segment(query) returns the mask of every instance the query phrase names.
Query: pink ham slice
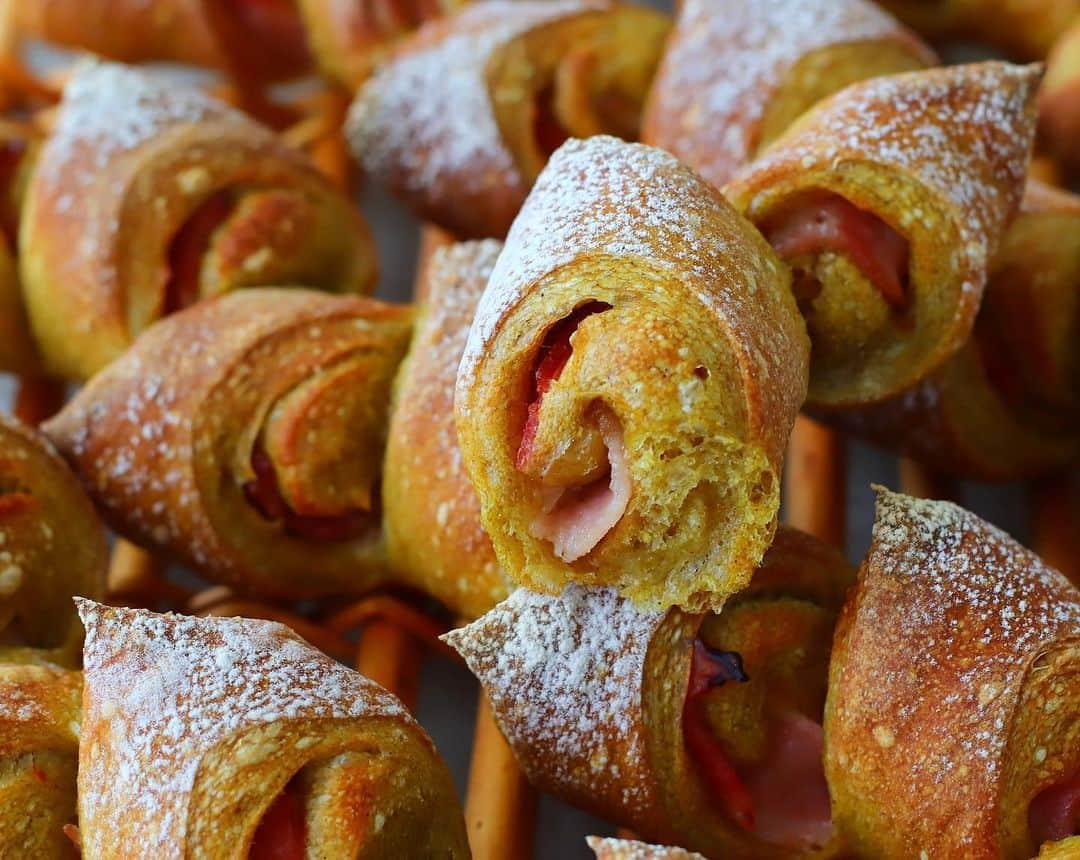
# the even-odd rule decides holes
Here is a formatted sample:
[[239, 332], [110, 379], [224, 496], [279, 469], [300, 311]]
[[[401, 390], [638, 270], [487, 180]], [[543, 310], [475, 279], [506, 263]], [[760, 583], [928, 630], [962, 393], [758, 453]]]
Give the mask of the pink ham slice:
[[765, 234], [770, 243], [782, 258], [789, 260], [801, 255], [821, 253], [831, 251], [848, 257], [875, 286], [889, 305], [896, 309], [903, 309], [907, 303], [904, 283], [906, 279], [909, 249], [907, 240], [879, 218], [857, 207], [838, 195], [825, 194], [814, 196], [765, 227]]
[[580, 487], [562, 489], [552, 496], [545, 511], [533, 521], [531, 531], [535, 537], [550, 541], [557, 556], [568, 563], [587, 555], [619, 521], [627, 508], [631, 491], [631, 482], [626, 460], [621, 427], [617, 418], [606, 409], [599, 409], [596, 413], [599, 429], [607, 450], [610, 472], [608, 478]]
[[1080, 833], [1080, 773], [1076, 773], [1070, 778], [1044, 790], [1032, 800], [1029, 809], [1029, 827], [1031, 835], [1036, 844], [1061, 840]]
[[772, 729], [769, 749], [765, 758], [743, 774], [743, 780], [752, 799], [755, 816], [755, 833], [761, 839], [772, 844], [802, 850], [826, 845], [832, 833], [830, 798], [823, 768], [823, 730], [820, 724], [798, 713], [786, 712], [777, 718]]

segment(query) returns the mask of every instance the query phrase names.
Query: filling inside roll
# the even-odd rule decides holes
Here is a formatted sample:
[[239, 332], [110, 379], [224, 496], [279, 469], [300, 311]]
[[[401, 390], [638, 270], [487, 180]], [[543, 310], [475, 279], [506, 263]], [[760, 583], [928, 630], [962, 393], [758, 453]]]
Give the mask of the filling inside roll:
[[850, 261], [877, 292], [877, 297], [892, 313], [902, 314], [908, 306], [907, 286], [909, 250], [907, 239], [875, 215], [858, 207], [838, 194], [816, 192], [808, 194], [773, 217], [765, 224], [763, 232], [781, 257], [788, 261], [796, 271], [797, 297], [812, 333], [818, 304], [837, 300], [832, 294], [842, 287], [827, 269], [827, 255], [841, 256]]
[[626, 509], [632, 491], [619, 420], [601, 400], [594, 401], [585, 411], [585, 422], [578, 427], [572, 439], [553, 450], [538, 444], [537, 436], [544, 397], [558, 381], [573, 352], [573, 337], [583, 320], [611, 309], [608, 303], [593, 301], [580, 306], [569, 316], [554, 325], [546, 335], [536, 358], [526, 419], [516, 457], [516, 466], [520, 471], [538, 478], [544, 486], [545, 504], [532, 526], [534, 536], [550, 541], [556, 554], [565, 561], [574, 561], [589, 553], [617, 523]]
[[175, 234], [168, 250], [168, 279], [165, 290], [163, 313], [169, 314], [190, 306], [199, 300], [201, 291], [201, 278], [203, 262], [212, 245], [214, 234], [227, 222], [235, 207], [234, 195], [227, 190], [213, 195], [197, 208]]
[[302, 860], [306, 855], [306, 828], [304, 803], [298, 780], [295, 776], [274, 801], [262, 817], [251, 843], [248, 856], [250, 860]]
[[489, 62], [489, 80], [493, 80], [492, 101], [500, 130], [527, 182], [532, 183], [550, 156], [567, 138], [609, 134], [632, 140], [637, 137], [641, 110], [670, 24], [666, 17], [650, 10], [626, 6], [609, 11], [579, 15], [543, 26], [500, 48]]
[[287, 391], [270, 404], [250, 451], [250, 471], [241, 488], [247, 501], [266, 520], [280, 523], [286, 534], [314, 542], [340, 542], [354, 539], [379, 528], [378, 485], [388, 391], [370, 390], [370, 398], [348, 394], [373, 388], [369, 367], [355, 356], [348, 356]]
[[1080, 771], [1056, 783], [1038, 794], [1030, 803], [1028, 815], [1030, 833], [1036, 844], [1059, 841], [1075, 835], [1080, 835]]
[[1073, 637], [1045, 646], [1031, 663], [1020, 686], [1020, 697], [1015, 709], [1002, 767], [1001, 829], [1008, 834], [1018, 834], [1011, 840], [1009, 856], [1024, 856], [1027, 851], [1035, 853], [1042, 844], [1058, 842], [1080, 834], [1080, 696], [1080, 641]]
[[683, 732], [686, 748], [714, 802], [732, 823], [766, 843], [802, 851], [827, 844], [832, 832], [830, 804], [823, 763], [823, 716], [831, 635], [835, 614], [803, 600], [785, 599], [751, 599], [727, 606], [721, 614], [707, 616], [695, 644], [683, 717]]
[[177, 223], [161, 249], [160, 291], [143, 297], [138, 289], [128, 296], [130, 330], [137, 332], [164, 315], [189, 307], [199, 301], [241, 288], [283, 284], [309, 287], [332, 292], [347, 292], [357, 288], [358, 271], [369, 263], [360, 258], [356, 237], [349, 225], [351, 214], [347, 201], [322, 188], [318, 195], [302, 188], [234, 185], [213, 176], [208, 168], [194, 166], [180, 172], [177, 183], [196, 190], [210, 183], [219, 186], [184, 199], [180, 205], [188, 208], [173, 215]]
[[[407, 741], [407, 747], [344, 751], [303, 764], [266, 808], [256, 826], [248, 847], [248, 860], [302, 860], [306, 857], [459, 857], [466, 842], [449, 775], [430, 750], [413, 745], [415, 738]], [[221, 835], [209, 828], [204, 835], [210, 840]]]

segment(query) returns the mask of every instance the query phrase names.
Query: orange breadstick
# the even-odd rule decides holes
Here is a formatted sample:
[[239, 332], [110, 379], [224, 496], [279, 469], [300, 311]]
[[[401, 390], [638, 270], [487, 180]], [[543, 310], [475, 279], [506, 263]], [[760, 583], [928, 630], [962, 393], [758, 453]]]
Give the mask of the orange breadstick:
[[846, 470], [844, 442], [838, 433], [805, 416], [798, 416], [789, 443], [785, 479], [785, 493], [787, 520], [789, 524], [835, 546], [843, 548], [845, 537]]
[[397, 598], [387, 595], [373, 595], [357, 602], [326, 619], [323, 623], [326, 628], [340, 635], [345, 635], [350, 631], [367, 624], [381, 620], [401, 630], [409, 632], [414, 638], [428, 646], [441, 651], [453, 659], [458, 659], [457, 653], [438, 638], [448, 629], [428, 614]]
[[900, 484], [902, 492], [908, 495], [925, 498], [945, 500], [949, 500], [955, 496], [955, 488], [947, 478], [935, 472], [918, 462], [907, 458], [901, 458], [899, 463], [900, 471]]
[[149, 608], [164, 603], [171, 607], [183, 605], [191, 596], [190, 590], [168, 580], [164, 575], [164, 566], [158, 558], [136, 544], [121, 538], [117, 538], [110, 557], [107, 579], [107, 598], [110, 603]]
[[[373, 618], [365, 624], [357, 651], [356, 666], [359, 671], [397, 695], [410, 709], [415, 705], [417, 678], [422, 660], [422, 649], [419, 642], [404, 629], [385, 618]], [[422, 283], [421, 276], [429, 258], [438, 245], [434, 240], [427, 240], [422, 243], [417, 262], [416, 284]]]
[[350, 652], [350, 645], [341, 637], [329, 632], [319, 625], [289, 610], [259, 601], [234, 599], [222, 601], [199, 613], [203, 617], [236, 617], [257, 618], [279, 622], [287, 626], [325, 653], [340, 660], [347, 659]]
[[486, 694], [480, 692], [465, 810], [467, 832], [474, 860], [530, 860], [533, 854], [532, 845], [536, 807], [536, 793], [522, 773], [510, 748], [497, 727]]
[[407, 631], [382, 618], [375, 618], [368, 622], [363, 629], [357, 651], [355, 665], [358, 671], [393, 693], [411, 710], [415, 709], [419, 679], [419, 673], [424, 654], [423, 645]]

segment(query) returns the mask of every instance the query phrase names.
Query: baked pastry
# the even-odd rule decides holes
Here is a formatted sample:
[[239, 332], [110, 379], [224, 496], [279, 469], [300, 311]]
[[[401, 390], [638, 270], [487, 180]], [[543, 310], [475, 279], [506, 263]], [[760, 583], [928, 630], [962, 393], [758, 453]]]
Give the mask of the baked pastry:
[[586, 841], [598, 860], [706, 860], [700, 854], [689, 852], [677, 847], [652, 845], [632, 840], [589, 836]]
[[30, 3], [20, 2], [8, 3], [10, 24], [21, 36], [38, 38], [62, 46], [84, 50], [125, 62], [156, 60], [185, 62], [205, 66], [220, 66], [221, 58], [215, 38], [204, 13], [202, 0], [157, 0], [152, 5], [140, 0], [36, 0]]
[[425, 22], [457, 10], [466, 4], [466, 0], [338, 0], [298, 0], [309, 44], [322, 73], [351, 90], [358, 88], [400, 40]]
[[760, 0], [683, 0], [642, 119], [642, 141], [665, 149], [719, 187], [808, 108], [851, 83], [878, 76], [909, 71], [937, 63], [934, 53], [905, 27], [867, 0]]
[[933, 39], [958, 38], [985, 42], [1021, 60], [1045, 58], [1054, 41], [1071, 20], [1080, 13], [1080, 2], [1076, 0], [966, 0], [936, 0], [932, 4], [921, 0], [882, 0], [882, 5], [923, 34]]
[[458, 617], [476, 618], [507, 596], [507, 584], [499, 566], [490, 539], [480, 524], [479, 501], [462, 464], [454, 418], [454, 389], [458, 367], [476, 307], [502, 245], [495, 239], [454, 245], [435, 251], [425, 266], [417, 289], [423, 296], [410, 351], [397, 376], [382, 478], [383, 522], [389, 563], [396, 578], [437, 598]]
[[91, 381], [45, 429], [79, 473], [114, 529], [141, 545], [166, 549], [212, 578], [266, 594], [292, 597], [363, 590], [385, 575], [377, 505], [378, 484], [393, 377], [407, 347], [411, 329], [412, 310], [361, 297], [331, 296], [309, 290], [248, 289], [203, 303], [162, 320], [143, 333], [128, 352]]
[[104, 591], [107, 550], [104, 529], [82, 487], [50, 443], [39, 433], [0, 412], [0, 660], [10, 659], [10, 649], [25, 646], [57, 650], [57, 660], [81, 640], [81, 631], [70, 602], [73, 595], [101, 596]]
[[61, 375], [84, 379], [118, 356], [142, 330], [159, 317], [213, 295], [247, 286], [294, 284], [338, 291], [369, 291], [375, 279], [374, 249], [368, 230], [351, 201], [303, 157], [247, 117], [195, 91], [169, 85], [121, 65], [83, 65], [67, 87], [56, 131], [44, 146], [28, 190], [22, 222], [20, 267], [31, 322], [49, 369]]
[[274, 80], [292, 77], [309, 66], [304, 36], [293, 0], [154, 0], [150, 4], [144, 0], [18, 0], [9, 4], [12, 26], [21, 36], [29, 36], [125, 62], [171, 61], [242, 72], [247, 79]]
[[567, 143], [553, 156], [516, 221], [482, 298], [459, 371], [456, 406], [462, 457], [480, 498], [482, 519], [508, 577], [520, 585], [557, 595], [567, 582], [615, 586], [640, 605], [709, 608], [744, 586], [773, 538], [779, 501], [781, 457], [805, 391], [808, 342], [782, 265], [759, 235], [707, 183], [659, 149], [602, 136]]
[[195, 618], [108, 607], [88, 601], [78, 601], [86, 629], [83, 719], [79, 753], [79, 816], [83, 855], [90, 858], [279, 857], [467, 858], [464, 821], [449, 772], [428, 737], [393, 695], [313, 648], [281, 624], [244, 618]]
[[999, 530], [951, 503], [915, 499], [879, 489], [873, 540], [837, 630], [831, 665], [825, 724], [826, 763], [835, 826], [857, 856], [904, 859], [919, 853], [938, 858], [1029, 858], [1041, 844], [1076, 835], [1076, 799], [1080, 794], [1080, 591]]
[[1061, 35], [1048, 59], [1046, 75], [1039, 93], [1039, 128], [1042, 138], [1057, 157], [1065, 161], [1073, 171], [1080, 171], [1080, 13], [1073, 24]]
[[937, 473], [984, 480], [1007, 480], [1028, 477], [1068, 465], [1080, 451], [1080, 438], [1074, 429], [1080, 414], [1080, 357], [1076, 349], [1080, 328], [1080, 197], [1029, 180], [1021, 211], [1009, 229], [997, 256], [971, 339], [955, 356], [909, 391], [876, 405], [829, 415], [834, 424], [932, 467]]
[[882, 400], [912, 386], [958, 350], [971, 332], [991, 261], [1022, 196], [1034, 130], [1034, 99], [1040, 68], [989, 62], [883, 77], [850, 86], [812, 109], [724, 188], [733, 203], [754, 222], [795, 270], [795, 289], [813, 340], [809, 401], [822, 408], [849, 407]]
[[719, 613], [689, 614], [676, 608], [654, 612], [638, 609], [611, 589], [571, 586], [558, 598], [520, 589], [479, 620], [446, 636], [484, 685], [499, 725], [527, 775], [538, 787], [653, 841], [679, 845], [717, 857], [793, 857], [830, 841], [829, 799], [821, 762], [822, 716], [833, 623], [855, 573], [838, 552], [806, 535], [782, 527], [749, 588], [732, 597]]
[[82, 674], [47, 664], [21, 665], [0, 663], [0, 856], [31, 858], [78, 858], [76, 848], [65, 833], [64, 826], [74, 824], [76, 810], [76, 775], [78, 751]]
[[422, 217], [464, 238], [503, 236], [548, 157], [567, 138], [607, 133], [636, 139], [640, 110], [670, 25], [666, 17], [649, 8], [603, 0], [496, 0], [476, 4], [426, 27], [406, 41], [360, 91], [350, 113], [348, 130], [354, 154], [369, 174], [386, 185]]
[[1073, 860], [1080, 855], [1080, 837], [1072, 837], [1063, 840], [1045, 844], [1040, 852], [1038, 856], [1038, 860]]
[[23, 302], [14, 251], [17, 245], [18, 222], [23, 194], [40, 144], [40, 135], [31, 125], [22, 122], [0, 119], [0, 370], [22, 374], [37, 373], [40, 368], [40, 361], [31, 334]]

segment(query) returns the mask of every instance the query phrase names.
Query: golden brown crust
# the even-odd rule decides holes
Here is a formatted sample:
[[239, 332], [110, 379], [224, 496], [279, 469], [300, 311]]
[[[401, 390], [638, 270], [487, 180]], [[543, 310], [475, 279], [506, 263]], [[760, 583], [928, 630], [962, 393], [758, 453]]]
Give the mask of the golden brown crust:
[[1070, 464], [1080, 449], [1080, 440], [1075, 431], [1080, 393], [1080, 358], [1075, 351], [1080, 324], [1080, 197], [1029, 180], [1020, 213], [1010, 227], [998, 253], [971, 339], [952, 359], [909, 392], [863, 409], [825, 415], [836, 425], [933, 467], [942, 473], [985, 480], [1009, 480], [1033, 475]]
[[45, 436], [0, 413], [0, 654], [11, 645], [53, 649], [76, 646], [82, 635], [70, 601], [75, 595], [99, 598], [104, 592], [107, 551], [104, 528], [77, 479]]
[[365, 224], [349, 199], [302, 156], [245, 116], [192, 90], [165, 86], [132, 69], [104, 64], [82, 67], [67, 88], [58, 127], [44, 147], [28, 191], [20, 239], [20, 263], [30, 320], [49, 368], [62, 375], [86, 378], [120, 354], [140, 331], [162, 315], [200, 299], [242, 287], [284, 283], [348, 292], [366, 292], [374, 285], [374, 249]]
[[835, 638], [826, 715], [826, 769], [832, 795], [834, 823], [857, 853], [881, 858], [908, 857], [920, 851], [935, 858], [1030, 857], [1036, 852], [1027, 831], [1027, 805], [1041, 789], [1080, 768], [1080, 687], [1080, 592], [1003, 533], [952, 504], [910, 498], [879, 490], [873, 542], [861, 568], [858, 586], [844, 610]]
[[815, 255], [814, 274], [822, 288], [806, 312], [813, 345], [809, 402], [824, 408], [847, 407], [879, 401], [911, 387], [958, 350], [970, 334], [991, 264], [1007, 225], [1020, 205], [1034, 131], [1034, 97], [1041, 69], [991, 62], [923, 71], [874, 79], [850, 86], [808, 112], [725, 188], [726, 195], [756, 224], [765, 226], [815, 193], [834, 194], [877, 217], [908, 242], [908, 282], [902, 311], [894, 310], [846, 256], [829, 252]]
[[76, 809], [76, 772], [82, 686], [82, 673], [45, 665], [0, 665], [0, 857], [76, 858], [78, 853], [63, 831], [63, 826], [74, 822]]
[[[571, 586], [557, 598], [520, 589], [479, 620], [444, 637], [460, 652], [484, 686], [497, 721], [527, 775], [536, 785], [575, 805], [635, 831], [646, 839], [681, 845], [719, 857], [778, 858], [806, 855], [766, 843], [733, 825], [704, 785], [684, 743], [683, 718], [694, 641], [708, 616], [673, 609], [657, 612], [641, 611], [610, 589]], [[757, 610], [768, 603], [780, 612], [803, 602], [836, 613], [854, 573], [838, 554], [806, 535], [781, 529], [741, 607], [730, 611]]]
[[[700, 607], [721, 601], [746, 583], [771, 541], [778, 504], [780, 459], [805, 390], [808, 341], [788, 286], [788, 273], [764, 241], [709, 185], [660, 150], [601, 137], [566, 143], [550, 162], [514, 226], [482, 300], [459, 372], [456, 408], [463, 458], [481, 500], [483, 521], [507, 575], [517, 583], [555, 594], [569, 581], [616, 586], [643, 605]], [[563, 441], [596, 433], [587, 411], [596, 403], [611, 410], [622, 432], [631, 489], [625, 511], [592, 550], [572, 560], [534, 530], [545, 510], [546, 474], [519, 471], [514, 459], [523, 435], [529, 389], [546, 333], [580, 307], [600, 301], [612, 308], [588, 317], [574, 335], [573, 357], [539, 410], [536, 450], [560, 452]], [[573, 474], [563, 480], [572, 486], [587, 483]]]
[[1080, 836], [1076, 836], [1053, 843], [1047, 843], [1042, 846], [1037, 860], [1076, 860], [1080, 855]]
[[405, 200], [421, 216], [464, 238], [503, 237], [549, 153], [538, 126], [544, 123], [544, 100], [548, 98], [556, 132], [581, 136], [602, 132], [635, 136], [638, 114], [669, 24], [664, 16], [649, 9], [601, 0], [528, 0], [524, 2], [495, 1], [472, 5], [442, 20], [427, 24], [404, 44], [360, 91], [347, 124], [354, 153], [366, 170]]
[[488, 537], [480, 523], [479, 501], [462, 464], [454, 418], [454, 389], [460, 357], [479, 300], [502, 244], [489, 240], [449, 246], [435, 252], [417, 289], [425, 296], [410, 350], [397, 378], [383, 474], [383, 510], [388, 559], [396, 577], [438, 598], [457, 616], [470, 619], [481, 615], [507, 596], [507, 586]]
[[1038, 475], [1072, 462], [1080, 449], [1080, 442], [1070, 430], [1050, 432], [1022, 420], [988, 377], [979, 348], [972, 341], [948, 361], [946, 365], [911, 390], [889, 400], [852, 411], [822, 414], [822, 418], [832, 425], [915, 460], [943, 474], [970, 479], [990, 481], [1014, 480]]
[[[339, 856], [343, 844], [372, 857], [467, 857], [464, 825], [449, 773], [425, 733], [391, 694], [311, 647], [281, 624], [247, 619], [199, 619], [112, 608], [82, 600], [78, 606], [87, 628], [79, 782], [80, 831], [86, 856], [125, 857], [138, 845], [141, 857], [243, 857], [263, 813], [295, 774], [306, 812], [308, 856]], [[351, 795], [358, 802], [347, 819], [342, 817], [344, 799]]]
[[715, 185], [722, 186], [768, 142], [815, 102], [853, 82], [880, 75], [907, 71], [937, 63], [933, 52], [898, 22], [866, 0], [771, 0], [749, 3], [738, 0], [682, 0], [676, 24], [651, 91], [642, 125], [642, 142], [666, 149]]
[[34, 0], [34, 2], [16, 2], [9, 4], [14, 12], [14, 26], [21, 34], [72, 48], [85, 50], [124, 62], [139, 62], [154, 60], [185, 62], [203, 66], [220, 67], [223, 61], [219, 45], [203, 11], [203, 0], [158, 0], [150, 4], [142, 0]]
[[453, 12], [467, 4], [468, 0], [382, 0], [372, 3], [360, 0], [298, 0], [310, 46], [323, 73], [354, 92], [364, 82], [398, 42], [425, 22]]
[[8, 4], [12, 10], [10, 25], [18, 37], [35, 38], [127, 63], [154, 61], [176, 62], [223, 70], [247, 84], [289, 79], [309, 69], [311, 65], [301, 22], [293, 0], [264, 0], [258, 3], [197, 0], [69, 0], [36, 0], [27, 4], [21, 1]]
[[924, 0], [882, 0], [882, 5], [925, 36], [932, 39], [955, 38], [985, 42], [1020, 60], [1044, 59], [1059, 34], [1080, 11], [1080, 4], [1075, 0], [1025, 0], [1019, 3], [1008, 0], [939, 0], [929, 3]]
[[[359, 297], [335, 296], [304, 290], [250, 289], [229, 294], [166, 318], [147, 330], [123, 357], [93, 379], [57, 417], [48, 422], [47, 432], [73, 464], [115, 528], [140, 543], [166, 548], [203, 572], [245, 589], [290, 596], [363, 590], [386, 576], [381, 540], [371, 498], [381, 462], [393, 375], [406, 349], [411, 329], [411, 310]], [[322, 538], [328, 524], [335, 530]]]

